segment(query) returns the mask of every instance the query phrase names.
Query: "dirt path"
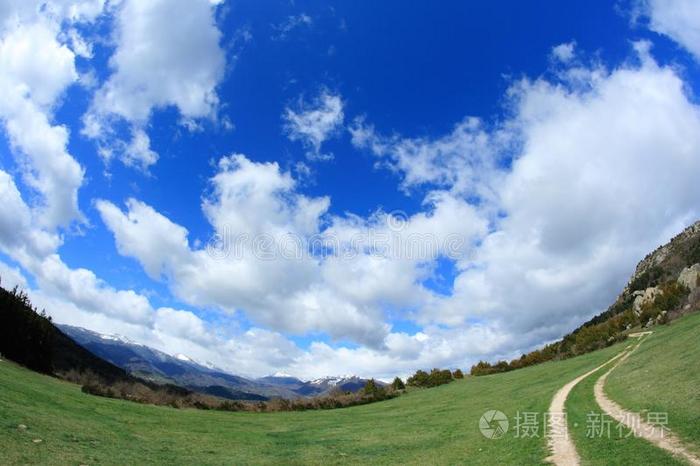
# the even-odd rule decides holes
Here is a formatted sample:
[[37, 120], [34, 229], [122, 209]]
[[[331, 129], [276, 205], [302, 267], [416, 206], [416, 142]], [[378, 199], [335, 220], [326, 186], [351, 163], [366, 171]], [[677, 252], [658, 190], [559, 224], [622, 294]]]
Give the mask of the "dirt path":
[[550, 405], [547, 415], [547, 429], [548, 445], [552, 454], [546, 460], [556, 465], [567, 466], [580, 465], [580, 458], [570, 437], [565, 416], [565, 402], [571, 390], [581, 381], [595, 372], [626, 354], [627, 354], [627, 349], [594, 369], [576, 378], [561, 388], [555, 395]]
[[644, 422], [639, 414], [627, 411], [606, 396], [604, 392], [604, 385], [609, 374], [629, 357], [631, 353], [640, 346], [643, 340], [642, 338], [637, 345], [630, 351], [625, 352], [618, 362], [597, 380], [594, 389], [595, 399], [604, 412], [619, 422], [631, 429], [635, 436], [646, 439], [655, 445], [679, 457], [683, 458], [691, 464], [700, 466], [700, 458], [689, 451], [683, 445], [680, 440], [667, 430]]

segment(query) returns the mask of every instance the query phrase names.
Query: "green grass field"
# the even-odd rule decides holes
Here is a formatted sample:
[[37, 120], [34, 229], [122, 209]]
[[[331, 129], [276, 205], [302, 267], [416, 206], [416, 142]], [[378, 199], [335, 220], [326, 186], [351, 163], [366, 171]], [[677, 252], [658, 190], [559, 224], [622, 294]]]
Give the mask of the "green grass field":
[[[283, 413], [235, 413], [176, 409], [143, 405], [85, 395], [76, 386], [31, 372], [6, 361], [0, 362], [0, 464], [50, 463], [55, 464], [133, 464], [156, 463], [181, 464], [337, 463], [488, 464], [542, 464], [548, 453], [540, 422], [538, 437], [516, 438], [513, 427], [516, 411], [544, 413], [554, 393], [566, 382], [609, 359], [626, 345], [617, 345], [607, 349], [565, 361], [549, 363], [503, 374], [467, 379], [433, 389], [417, 390], [390, 401], [338, 410]], [[665, 360], [673, 356], [680, 367], [698, 367], [700, 349], [697, 337], [700, 326], [700, 314], [661, 329], [632, 356], [610, 382], [610, 396], [631, 408], [659, 403], [669, 411], [671, 426], [698, 444], [698, 416], [697, 382], [700, 370], [665, 372]], [[582, 457], [591, 464], [602, 464], [614, 457], [614, 464], [635, 464], [653, 457], [655, 464], [676, 464], [673, 459], [638, 440], [602, 446], [579, 439], [580, 429], [571, 428]], [[480, 416], [488, 409], [498, 409], [507, 415], [512, 425], [505, 436], [497, 440], [486, 439], [477, 428]], [[582, 383], [569, 398], [570, 418], [583, 415], [596, 407], [592, 392], [593, 376]], [[653, 379], [628, 379], [639, 372], [639, 363], [654, 376], [663, 374], [658, 392], [647, 387]], [[686, 399], [686, 392], [671, 389], [686, 384], [692, 398]], [[622, 461], [633, 452], [637, 461]], [[687, 352], [691, 360], [678, 359]], [[26, 431], [18, 428], [19, 423], [27, 426]], [[674, 353], [668, 355], [672, 341]]]
[[[673, 322], [669, 325], [656, 327], [653, 334], [645, 338], [640, 347], [621, 365], [611, 373], [605, 387], [608, 396], [629, 410], [643, 414], [650, 411], [668, 413], [668, 428], [697, 453], [700, 437], [700, 314], [693, 314]], [[615, 464], [624, 465], [650, 464], [661, 465], [686, 464], [644, 440], [629, 436], [629, 429], [617, 428], [618, 422], [611, 421], [609, 436], [605, 427], [603, 435], [588, 429], [592, 425], [601, 426], [588, 413], [602, 414], [601, 410], [596, 403], [593, 391], [594, 382], [609, 368], [604, 368], [582, 382], [574, 388], [566, 404], [570, 429], [579, 453], [584, 464], [599, 465], [610, 464], [610, 458], [615, 458]]]
[[[584, 465], [607, 465], [611, 464], [633, 466], [644, 464], [651, 464], [659, 466], [684, 464], [668, 453], [658, 448], [645, 440], [631, 436], [630, 430], [622, 426], [618, 427], [618, 423], [613, 420], [609, 423], [604, 424], [598, 421], [595, 416], [602, 416], [602, 412], [595, 400], [593, 389], [595, 382], [610, 367], [606, 367], [598, 371], [578, 384], [572, 391], [566, 403], [567, 416], [571, 434], [579, 454]], [[616, 459], [611, 463], [612, 458]]]
[[606, 385], [606, 392], [609, 397], [628, 409], [641, 413], [652, 412], [668, 412], [668, 427], [690, 446], [696, 446], [694, 452], [700, 455], [700, 314], [695, 313], [673, 322], [667, 326], [657, 327], [654, 332], [627, 361], [611, 374]]

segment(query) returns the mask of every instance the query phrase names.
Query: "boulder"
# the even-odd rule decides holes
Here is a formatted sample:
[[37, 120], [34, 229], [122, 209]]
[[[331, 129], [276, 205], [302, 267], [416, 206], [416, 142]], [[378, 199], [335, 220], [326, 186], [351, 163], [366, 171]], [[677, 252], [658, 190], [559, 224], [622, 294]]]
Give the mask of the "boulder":
[[682, 270], [678, 278], [678, 282], [682, 284], [692, 291], [698, 288], [698, 283], [700, 275], [700, 264], [695, 264]]
[[643, 291], [638, 291], [634, 293], [633, 309], [635, 314], [639, 315], [641, 311], [641, 307], [645, 304], [654, 300], [658, 296], [663, 292], [657, 287], [650, 287]]

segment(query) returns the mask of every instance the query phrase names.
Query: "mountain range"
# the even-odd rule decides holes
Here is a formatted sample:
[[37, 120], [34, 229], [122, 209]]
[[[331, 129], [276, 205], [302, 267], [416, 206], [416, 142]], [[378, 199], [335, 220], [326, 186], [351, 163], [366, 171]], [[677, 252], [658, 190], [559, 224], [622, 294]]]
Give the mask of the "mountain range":
[[323, 395], [335, 390], [346, 392], [354, 392], [364, 387], [367, 380], [353, 375], [325, 377], [309, 381], [305, 381], [287, 374], [280, 373], [260, 378], [253, 379], [231, 374], [208, 363], [198, 362], [183, 354], [170, 355], [144, 345], [136, 343], [123, 336], [102, 334], [78, 327], [66, 325], [58, 325], [59, 329], [90, 352], [139, 378], [161, 384], [167, 383], [184, 387], [197, 392], [234, 400], [257, 400], [261, 401], [273, 398], [283, 398], [290, 399]]

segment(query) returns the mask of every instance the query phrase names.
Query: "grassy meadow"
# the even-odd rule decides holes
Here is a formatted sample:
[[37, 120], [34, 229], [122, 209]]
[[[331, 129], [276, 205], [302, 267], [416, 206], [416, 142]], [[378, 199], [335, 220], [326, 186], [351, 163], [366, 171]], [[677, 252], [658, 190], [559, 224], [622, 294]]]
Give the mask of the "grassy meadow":
[[[325, 411], [261, 413], [240, 413], [176, 409], [144, 405], [86, 395], [77, 386], [31, 372], [8, 361], [0, 361], [0, 464], [132, 464], [155, 463], [182, 464], [327, 464], [331, 463], [486, 464], [542, 464], [548, 453], [540, 420], [554, 394], [564, 383], [604, 362], [626, 347], [626, 343], [565, 361], [551, 362], [507, 373], [466, 379], [432, 389], [414, 390], [399, 398], [363, 406]], [[609, 379], [608, 395], [628, 408], [668, 410], [670, 427], [695, 445], [700, 445], [698, 388], [700, 352], [700, 314], [680, 320], [657, 330]], [[586, 438], [586, 416], [589, 411], [599, 411], [592, 390], [597, 374], [583, 381], [571, 394], [567, 406], [572, 434], [585, 464], [641, 464], [678, 464], [676, 460], [639, 439], [609, 440]], [[489, 409], [504, 411], [510, 422], [510, 430], [500, 439], [486, 439], [477, 427], [480, 416]], [[535, 437], [517, 438], [514, 427], [516, 412], [540, 412], [539, 431]]]
[[[600, 364], [623, 347], [618, 345], [602, 351], [561, 362], [548, 363], [508, 373], [467, 379], [432, 389], [416, 390], [393, 400], [339, 410], [271, 413], [238, 413], [176, 409], [142, 405], [83, 394], [77, 386], [31, 372], [6, 361], [0, 363], [0, 456], [4, 464], [49, 462], [68, 464], [107, 464], [168, 463], [172, 464], [349, 463], [353, 462], [430, 464], [439, 463], [502, 464], [541, 464], [547, 455], [545, 439], [541, 436], [532, 438], [516, 438], [512, 429], [501, 439], [485, 439], [478, 427], [479, 418], [487, 409], [498, 409], [507, 415], [512, 424], [516, 411], [545, 412], [554, 393], [571, 378]], [[27, 430], [18, 429], [19, 424], [27, 425]]]

